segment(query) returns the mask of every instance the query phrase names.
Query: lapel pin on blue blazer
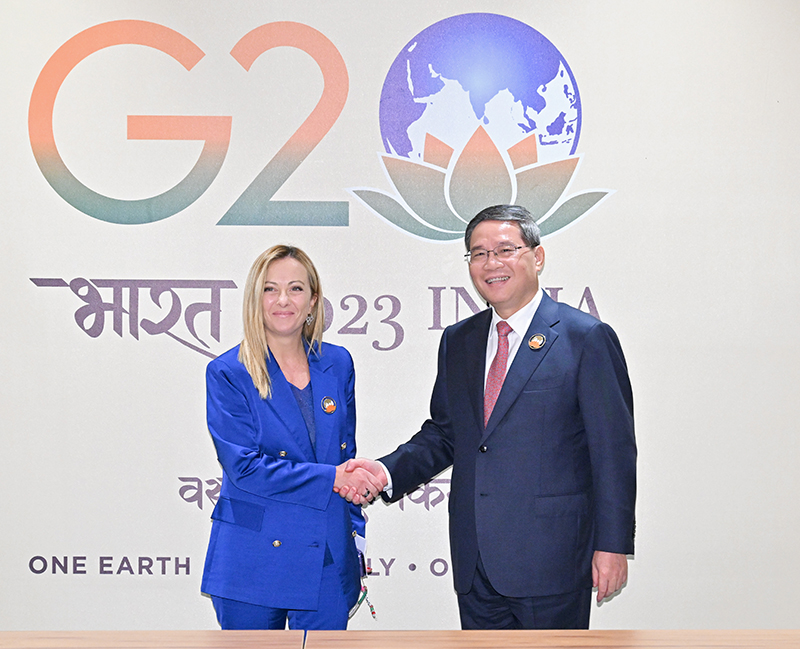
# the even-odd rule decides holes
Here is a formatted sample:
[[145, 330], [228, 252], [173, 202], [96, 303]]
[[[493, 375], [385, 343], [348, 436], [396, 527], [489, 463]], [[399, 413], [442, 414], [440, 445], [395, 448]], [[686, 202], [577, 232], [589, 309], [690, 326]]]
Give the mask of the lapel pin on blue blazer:
[[546, 341], [546, 337], [541, 333], [537, 333], [530, 338], [528, 342], [529, 348], [534, 351], [537, 351], [543, 347]]
[[326, 414], [333, 414], [337, 408], [336, 403], [334, 399], [330, 397], [324, 397], [321, 402], [321, 406], [323, 410]]

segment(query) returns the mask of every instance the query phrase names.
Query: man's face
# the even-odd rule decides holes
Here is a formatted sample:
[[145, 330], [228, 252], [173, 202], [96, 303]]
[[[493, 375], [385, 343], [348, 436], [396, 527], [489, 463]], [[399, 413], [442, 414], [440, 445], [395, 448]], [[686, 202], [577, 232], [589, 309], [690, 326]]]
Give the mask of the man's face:
[[[491, 252], [484, 261], [469, 265], [470, 276], [477, 291], [497, 312], [501, 318], [506, 319], [528, 303], [535, 295], [539, 287], [538, 274], [544, 266], [544, 250], [540, 245], [533, 249], [526, 247], [519, 249], [514, 257], [504, 260], [499, 259]], [[499, 246], [506, 245], [513, 247], [525, 245], [518, 225], [513, 222], [487, 220], [480, 223], [473, 231], [470, 243], [470, 251], [482, 250], [486, 251], [495, 249]]]

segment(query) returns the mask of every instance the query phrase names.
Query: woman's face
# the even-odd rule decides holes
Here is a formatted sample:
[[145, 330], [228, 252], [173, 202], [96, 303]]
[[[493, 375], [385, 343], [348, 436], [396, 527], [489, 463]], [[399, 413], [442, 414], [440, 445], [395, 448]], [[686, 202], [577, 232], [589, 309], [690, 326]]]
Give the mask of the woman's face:
[[263, 320], [268, 343], [271, 339], [301, 337], [303, 326], [307, 317], [316, 303], [317, 297], [312, 295], [306, 270], [300, 262], [291, 257], [285, 257], [271, 263], [267, 271], [263, 292], [262, 303]]

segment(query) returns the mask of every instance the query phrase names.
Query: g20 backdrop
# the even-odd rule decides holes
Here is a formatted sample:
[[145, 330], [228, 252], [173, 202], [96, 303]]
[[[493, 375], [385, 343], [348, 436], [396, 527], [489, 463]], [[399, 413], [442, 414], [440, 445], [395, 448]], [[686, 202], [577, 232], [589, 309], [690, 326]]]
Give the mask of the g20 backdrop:
[[[262, 250], [280, 241], [303, 247], [319, 265], [326, 301], [326, 340], [347, 346], [356, 361], [359, 455], [382, 455], [413, 434], [426, 416], [442, 329], [484, 307], [470, 284], [461, 241], [466, 221], [485, 205], [516, 202], [529, 206], [541, 224], [548, 261], [541, 280], [550, 295], [608, 321], [620, 335], [633, 381], [640, 453], [637, 550], [626, 589], [592, 613], [595, 628], [798, 627], [799, 482], [798, 226], [800, 139], [795, 117], [800, 99], [800, 7], [794, 1], [488, 1], [162, 2], [5, 0], [0, 7], [2, 74], [2, 368], [0, 551], [0, 629], [216, 629], [211, 603], [198, 588], [221, 473], [205, 423], [204, 366], [241, 339], [241, 292], [249, 265]], [[361, 609], [350, 626], [359, 629], [458, 628], [446, 531], [449, 473], [394, 504], [368, 507], [369, 585], [377, 619]]]

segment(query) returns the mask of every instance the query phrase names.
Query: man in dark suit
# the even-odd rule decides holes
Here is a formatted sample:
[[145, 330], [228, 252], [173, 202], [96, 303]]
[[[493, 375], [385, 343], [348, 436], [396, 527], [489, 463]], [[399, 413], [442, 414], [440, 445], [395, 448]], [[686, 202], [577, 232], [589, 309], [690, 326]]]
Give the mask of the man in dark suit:
[[[447, 328], [442, 335], [430, 417], [409, 441], [376, 462], [364, 459], [351, 460], [348, 468], [366, 467], [388, 485], [383, 499], [394, 502], [451, 465], [450, 538], [453, 570], [462, 626], [466, 629], [505, 628], [588, 628], [592, 587], [597, 587], [597, 602], [619, 590], [627, 580], [627, 554], [633, 553], [636, 449], [634, 435], [632, 394], [623, 353], [613, 329], [588, 314], [554, 301], [540, 289], [538, 277], [545, 259], [538, 228], [528, 211], [518, 206], [494, 206], [481, 211], [467, 226], [465, 237], [470, 276], [477, 290], [492, 308]], [[342, 495], [358, 503], [362, 495], [344, 491]]]

